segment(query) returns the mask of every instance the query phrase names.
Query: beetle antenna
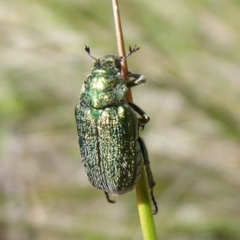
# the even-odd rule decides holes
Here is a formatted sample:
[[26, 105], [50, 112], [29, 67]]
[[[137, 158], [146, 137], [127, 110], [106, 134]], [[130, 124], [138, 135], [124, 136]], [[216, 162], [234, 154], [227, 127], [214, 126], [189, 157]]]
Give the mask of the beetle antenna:
[[96, 58], [91, 55], [90, 51], [90, 47], [89, 47], [86, 45], [84, 45], [84, 48], [85, 50], [88, 54], [93, 60], [98, 60]]
[[124, 60], [130, 56], [135, 52], [137, 52], [140, 48], [141, 47], [137, 47], [136, 45], [132, 48], [133, 47], [129, 46], [129, 54], [127, 56], [123, 57], [122, 58], [121, 60], [123, 61]]

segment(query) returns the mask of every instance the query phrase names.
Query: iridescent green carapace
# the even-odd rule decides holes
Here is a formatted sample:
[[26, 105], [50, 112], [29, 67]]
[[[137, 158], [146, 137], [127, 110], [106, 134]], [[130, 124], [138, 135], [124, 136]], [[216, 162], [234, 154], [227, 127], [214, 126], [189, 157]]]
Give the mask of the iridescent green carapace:
[[[147, 150], [144, 141], [139, 136], [139, 128], [143, 128], [150, 118], [139, 107], [132, 103], [127, 102], [125, 96], [127, 90], [132, 87], [137, 86], [146, 82], [146, 78], [142, 75], [129, 73], [129, 81], [125, 82], [121, 74], [121, 63], [127, 57], [121, 57], [113, 55], [107, 55], [101, 58], [97, 59], [91, 56], [89, 47], [85, 46], [87, 53], [92, 57], [94, 61], [91, 68], [91, 72], [87, 76], [82, 87], [80, 95], [80, 100], [75, 109], [75, 114], [79, 141], [80, 151], [84, 168], [88, 179], [91, 184], [98, 189], [104, 191], [108, 201], [112, 203], [115, 202], [110, 199], [108, 194], [120, 195], [130, 191], [135, 187], [140, 177], [142, 165], [145, 164], [151, 196], [154, 206], [154, 214], [158, 211], [157, 204], [154, 198], [153, 193], [154, 182], [150, 166]], [[129, 56], [140, 48], [130, 48]], [[136, 113], [140, 114], [140, 118], [137, 118]]]

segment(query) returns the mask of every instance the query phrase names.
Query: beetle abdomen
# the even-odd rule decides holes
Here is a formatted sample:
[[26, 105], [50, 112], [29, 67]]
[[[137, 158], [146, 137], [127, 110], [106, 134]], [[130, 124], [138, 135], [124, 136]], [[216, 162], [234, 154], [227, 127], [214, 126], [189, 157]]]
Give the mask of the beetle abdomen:
[[139, 180], [142, 165], [141, 152], [138, 141], [137, 119], [134, 112], [129, 105], [126, 103], [120, 106], [114, 106], [103, 109], [95, 109], [79, 104], [76, 107], [75, 111], [77, 122], [77, 126], [79, 138], [79, 142], [82, 159], [86, 174], [89, 180], [94, 187], [109, 193], [119, 195], [131, 191]]

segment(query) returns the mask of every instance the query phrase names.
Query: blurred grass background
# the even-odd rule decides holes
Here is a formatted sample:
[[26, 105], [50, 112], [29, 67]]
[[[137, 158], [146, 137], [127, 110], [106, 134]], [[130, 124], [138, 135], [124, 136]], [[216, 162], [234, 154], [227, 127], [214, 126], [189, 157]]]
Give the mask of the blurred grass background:
[[[0, 0], [0, 183], [0, 240], [54, 240], [69, 239], [103, 240], [113, 239], [117, 240], [142, 239], [136, 203], [135, 191], [116, 198], [117, 203], [113, 205], [108, 204], [103, 193], [91, 187], [85, 176], [81, 162], [78, 146], [74, 115], [74, 110], [84, 78], [90, 70], [91, 60], [83, 48], [84, 44], [90, 45], [94, 57], [100, 57], [110, 53], [117, 54], [111, 1], [90, 0], [86, 1], [80, 0], [59, 1], [55, 0]], [[129, 71], [139, 72], [148, 77], [145, 86], [133, 89], [134, 102], [143, 108], [152, 119], [141, 134], [145, 140], [149, 150], [152, 169], [156, 181], [155, 194], [159, 207], [159, 214], [155, 216], [157, 230], [159, 239], [170, 240], [240, 240], [240, 103], [240, 27], [239, 1], [209, 0], [196, 1], [158, 0], [147, 1], [137, 0], [133, 1], [119, 1], [126, 46], [137, 44], [142, 49], [128, 59]]]

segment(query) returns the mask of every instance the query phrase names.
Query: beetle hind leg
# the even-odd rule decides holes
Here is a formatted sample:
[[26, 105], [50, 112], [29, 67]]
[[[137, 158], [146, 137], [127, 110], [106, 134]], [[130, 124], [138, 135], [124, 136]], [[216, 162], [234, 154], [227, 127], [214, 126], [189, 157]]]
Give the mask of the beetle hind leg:
[[139, 136], [138, 140], [141, 150], [143, 157], [145, 167], [148, 181], [148, 183], [150, 190], [150, 196], [154, 207], [153, 214], [154, 216], [158, 211], [158, 206], [153, 193], [153, 188], [156, 184], [153, 178], [152, 172], [150, 167], [150, 163], [148, 155], [148, 152], [145, 144], [142, 138], [140, 137]]
[[110, 198], [108, 193], [106, 192], [104, 192], [107, 200], [109, 203], [115, 203], [117, 201], [110, 199]]
[[151, 188], [150, 191], [150, 195], [152, 202], [154, 206], [154, 210], [152, 210], [153, 215], [154, 215], [158, 213], [158, 206], [153, 193], [153, 188]]

